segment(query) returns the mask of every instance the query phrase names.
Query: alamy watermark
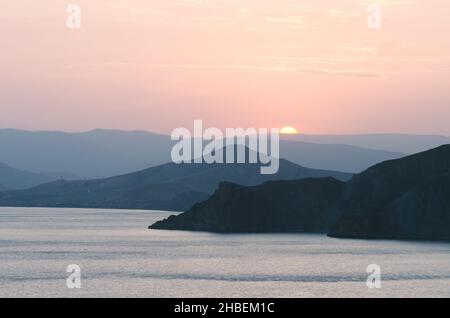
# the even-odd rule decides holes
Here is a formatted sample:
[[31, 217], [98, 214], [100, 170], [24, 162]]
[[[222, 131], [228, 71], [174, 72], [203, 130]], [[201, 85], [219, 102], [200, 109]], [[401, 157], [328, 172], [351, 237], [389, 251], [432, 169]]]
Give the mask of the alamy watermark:
[[[203, 130], [203, 124], [202, 120], [195, 120], [193, 134], [189, 129], [182, 127], [174, 129], [171, 135], [171, 139], [178, 142], [173, 147], [171, 153], [172, 161], [176, 163], [204, 163], [208, 164], [219, 163], [261, 163], [260, 174], [274, 174], [278, 172], [279, 166], [279, 128], [273, 128], [271, 129], [263, 128], [258, 129], [254, 128], [242, 129], [244, 128], [226, 128], [225, 135], [220, 129], [212, 127]], [[205, 146], [205, 141], [208, 142]]]
[[67, 288], [72, 289], [80, 289], [81, 287], [81, 269], [79, 265], [75, 264], [71, 264], [67, 266], [66, 271], [66, 272], [70, 274], [66, 280], [66, 284]]
[[66, 24], [67, 28], [72, 29], [80, 29], [81, 27], [81, 9], [80, 5], [76, 4], [69, 4], [66, 9], [66, 13], [68, 14], [66, 21]]
[[381, 27], [381, 17], [382, 19], [381, 12], [381, 8], [379, 4], [375, 3], [368, 5], [367, 10], [369, 14], [367, 18], [367, 27], [371, 29], [380, 29]]
[[372, 289], [376, 288], [377, 289], [381, 288], [381, 268], [379, 265], [375, 264], [372, 264], [368, 265], [366, 270], [369, 275], [366, 281], [366, 284], [368, 288]]

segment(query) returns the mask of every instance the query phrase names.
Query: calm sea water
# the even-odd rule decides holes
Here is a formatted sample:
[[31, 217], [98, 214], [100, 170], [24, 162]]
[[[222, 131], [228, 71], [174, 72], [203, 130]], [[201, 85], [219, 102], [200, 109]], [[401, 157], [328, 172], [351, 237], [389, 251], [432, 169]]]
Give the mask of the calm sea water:
[[[334, 239], [319, 235], [270, 234], [256, 235], [224, 235], [201, 233], [148, 230], [147, 226], [157, 220], [167, 217], [171, 213], [151, 211], [10, 208], [0, 208], [0, 297], [229, 297], [450, 297], [450, 243], [344, 240]], [[66, 269], [69, 264], [78, 264], [81, 268], [81, 289], [68, 289], [66, 285]], [[366, 284], [367, 275], [366, 270], [369, 264], [378, 264], [382, 271], [381, 289], [369, 289]]]

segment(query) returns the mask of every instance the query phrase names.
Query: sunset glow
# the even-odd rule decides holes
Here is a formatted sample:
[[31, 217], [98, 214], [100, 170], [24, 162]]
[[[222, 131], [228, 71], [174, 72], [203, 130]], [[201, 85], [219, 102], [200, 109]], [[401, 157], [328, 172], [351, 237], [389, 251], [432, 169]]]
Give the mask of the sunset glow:
[[[66, 27], [66, 2], [47, 0], [25, 0], [4, 2], [0, 14], [0, 34], [2, 41], [0, 85], [1, 127], [79, 131], [97, 128], [112, 128], [170, 133], [175, 127], [186, 126], [198, 117], [213, 127], [281, 127], [287, 122], [307, 133], [384, 133], [389, 132], [450, 134], [448, 122], [450, 115], [450, 67], [449, 6], [443, 6], [443, 0], [377, 1], [353, 0], [326, 1], [322, 0], [215, 0], [211, 1], [195, 0], [78, 0], [81, 10], [81, 29], [71, 30]], [[373, 30], [367, 26], [368, 6], [372, 3], [379, 3], [382, 16], [381, 27]]]

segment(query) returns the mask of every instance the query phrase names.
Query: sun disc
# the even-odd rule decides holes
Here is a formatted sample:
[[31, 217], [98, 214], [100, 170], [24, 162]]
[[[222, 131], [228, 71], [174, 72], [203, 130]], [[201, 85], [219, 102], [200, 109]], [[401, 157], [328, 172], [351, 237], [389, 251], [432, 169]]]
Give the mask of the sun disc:
[[280, 129], [280, 134], [298, 134], [297, 128], [296, 130], [295, 128], [290, 126], [287, 126]]

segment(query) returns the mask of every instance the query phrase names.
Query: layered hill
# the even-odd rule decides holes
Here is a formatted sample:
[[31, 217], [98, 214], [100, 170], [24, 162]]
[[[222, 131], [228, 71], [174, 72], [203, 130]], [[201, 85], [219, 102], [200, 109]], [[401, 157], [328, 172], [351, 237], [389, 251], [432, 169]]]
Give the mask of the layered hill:
[[162, 164], [170, 161], [170, 153], [171, 145], [170, 136], [160, 135], [141, 131], [97, 130], [79, 133], [71, 133], [55, 131], [28, 131], [12, 129], [0, 129], [0, 161], [24, 170], [33, 171], [48, 175], [67, 176], [74, 176], [80, 178], [100, 178], [123, 174]]
[[0, 163], [0, 191], [12, 189], [24, 189], [33, 187], [43, 183], [46, 183], [52, 181], [52, 178], [39, 174], [27, 171], [19, 170], [2, 163]]
[[259, 184], [269, 180], [282, 180], [330, 176], [342, 180], [348, 180], [352, 174], [338, 172], [305, 168], [285, 160], [280, 160], [280, 167], [278, 173], [271, 175], [260, 175], [260, 164], [178, 164], [170, 163], [132, 173], [104, 179], [67, 181], [61, 180], [45, 184], [24, 191], [12, 191], [0, 193], [0, 206], [53, 207], [108, 208], [145, 209], [154, 209], [178, 211], [186, 210], [194, 204], [208, 198], [223, 180], [249, 186]]
[[329, 231], [329, 235], [337, 237], [403, 239], [433, 239], [446, 240], [450, 239], [450, 145], [445, 145], [434, 149], [400, 159], [388, 161], [374, 166], [344, 183], [328, 178], [273, 182], [249, 188], [235, 185], [224, 184], [206, 201], [195, 205], [187, 212], [150, 225], [152, 229], [195, 230], [222, 232], [314, 232]]
[[[41, 173], [47, 175], [72, 179], [103, 178], [129, 173], [160, 165], [171, 161], [171, 150], [174, 143], [169, 136], [140, 131], [103, 130], [99, 129], [87, 132], [77, 133], [72, 133], [53, 131], [27, 131], [11, 129], [0, 129], [0, 161], [19, 169]], [[398, 150], [393, 151], [366, 149], [371, 147], [365, 147], [341, 144], [318, 144], [296, 140], [295, 141], [281, 140], [280, 145], [280, 157], [302, 166], [319, 169], [342, 171], [353, 173], [360, 172], [373, 165], [382, 161], [401, 157], [404, 155]]]

